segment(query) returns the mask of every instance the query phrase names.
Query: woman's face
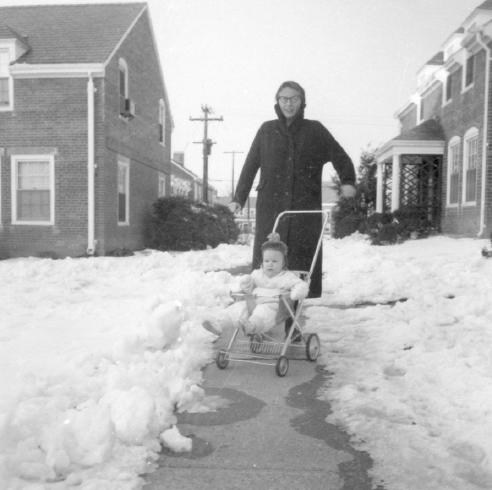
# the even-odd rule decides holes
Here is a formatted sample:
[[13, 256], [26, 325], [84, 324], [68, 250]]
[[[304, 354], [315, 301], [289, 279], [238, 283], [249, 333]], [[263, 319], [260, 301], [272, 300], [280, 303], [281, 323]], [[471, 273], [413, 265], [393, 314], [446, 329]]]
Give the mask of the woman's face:
[[299, 111], [302, 103], [301, 94], [296, 90], [289, 87], [285, 87], [279, 92], [277, 100], [282, 113], [286, 118], [288, 120], [292, 119]]

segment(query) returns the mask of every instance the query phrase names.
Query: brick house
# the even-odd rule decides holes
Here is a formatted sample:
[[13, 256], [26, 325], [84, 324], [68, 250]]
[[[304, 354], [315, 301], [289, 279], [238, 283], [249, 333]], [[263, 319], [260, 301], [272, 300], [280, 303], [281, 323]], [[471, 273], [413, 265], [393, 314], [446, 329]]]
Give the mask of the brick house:
[[[174, 152], [171, 160], [170, 183], [170, 194], [173, 196], [181, 196], [196, 201], [203, 201], [203, 181], [193, 172], [187, 168], [186, 168], [184, 160], [184, 152]], [[212, 204], [217, 202], [217, 191], [214, 187], [209, 185], [208, 188], [208, 194], [209, 202]]]
[[147, 5], [143, 3], [122, 4], [60, 5], [11, 7], [0, 7], [0, 257], [38, 255], [58, 256], [103, 255], [119, 248], [137, 249], [143, 247], [143, 230], [146, 214], [154, 200], [169, 191], [172, 120]]
[[401, 124], [401, 133], [383, 145], [377, 152], [378, 174], [377, 200], [376, 211], [381, 212], [410, 207], [416, 210], [438, 230], [447, 233], [474, 236], [488, 236], [492, 230], [492, 150], [489, 146], [492, 110], [491, 105], [492, 0], [487, 0], [477, 7], [443, 43], [440, 51], [430, 58], [417, 74], [417, 89], [406, 105], [395, 114]]

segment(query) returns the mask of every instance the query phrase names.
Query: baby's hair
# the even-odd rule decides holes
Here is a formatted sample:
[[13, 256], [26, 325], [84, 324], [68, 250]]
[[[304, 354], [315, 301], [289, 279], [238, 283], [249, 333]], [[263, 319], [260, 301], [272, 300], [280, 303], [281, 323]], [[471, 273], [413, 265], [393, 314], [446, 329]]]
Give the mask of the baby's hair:
[[262, 256], [265, 250], [273, 250], [281, 252], [283, 256], [284, 260], [284, 269], [287, 269], [287, 260], [288, 248], [286, 244], [278, 239], [270, 239], [263, 243], [261, 247]]

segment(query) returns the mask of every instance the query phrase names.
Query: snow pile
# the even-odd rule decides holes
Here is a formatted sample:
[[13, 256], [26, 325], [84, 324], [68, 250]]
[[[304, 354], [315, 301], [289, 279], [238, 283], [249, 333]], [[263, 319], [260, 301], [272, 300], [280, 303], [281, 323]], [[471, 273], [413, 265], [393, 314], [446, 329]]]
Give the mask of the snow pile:
[[[480, 251], [485, 241], [436, 237], [385, 247], [373, 247], [361, 236], [325, 242], [325, 288], [328, 292], [319, 306], [310, 309], [311, 321], [320, 332], [324, 345], [323, 360], [333, 375], [323, 395], [331, 402], [333, 411], [328, 420], [346, 427], [360, 448], [368, 451], [376, 463], [372, 471], [375, 483], [381, 482], [390, 490], [429, 489], [447, 489], [466, 490], [492, 488], [492, 349], [492, 260], [481, 258]], [[346, 308], [361, 303], [384, 302], [403, 298], [408, 300], [386, 305]]]
[[200, 326], [201, 313], [206, 309], [222, 307], [218, 298], [225, 298], [231, 276], [225, 272], [203, 272], [247, 263], [250, 257], [250, 248], [224, 245], [213, 250], [175, 254], [145, 251], [132, 257], [52, 260], [27, 258], [0, 261], [0, 276], [9, 280], [0, 283], [0, 387], [0, 488], [12, 490], [20, 489], [67, 488], [122, 490], [140, 488], [142, 483], [138, 475], [148, 471], [160, 448], [160, 440], [174, 451], [191, 450], [191, 440], [179, 435], [174, 413], [201, 399], [201, 368], [212, 358], [211, 335]]

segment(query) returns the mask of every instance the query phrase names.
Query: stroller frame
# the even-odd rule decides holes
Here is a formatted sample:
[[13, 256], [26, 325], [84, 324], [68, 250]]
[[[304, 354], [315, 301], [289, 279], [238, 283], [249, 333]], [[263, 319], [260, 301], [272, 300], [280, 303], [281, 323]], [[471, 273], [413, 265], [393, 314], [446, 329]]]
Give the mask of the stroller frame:
[[[270, 365], [275, 366], [275, 372], [280, 377], [286, 376], [289, 366], [288, 353], [291, 358], [301, 359], [306, 358], [310, 361], [316, 361], [320, 351], [320, 340], [316, 333], [304, 333], [300, 321], [304, 300], [299, 300], [297, 307], [294, 310], [288, 295], [278, 295], [279, 303], [287, 312], [292, 321], [284, 341], [279, 341], [267, 335], [254, 334], [249, 336], [249, 340], [238, 339], [241, 329], [240, 327], [235, 328], [226, 348], [219, 350], [216, 356], [216, 365], [221, 369], [225, 369], [231, 361]], [[309, 271], [290, 271], [298, 274], [309, 286], [311, 278], [322, 244], [323, 236], [329, 217], [328, 211], [320, 210], [290, 210], [279, 213], [274, 224], [272, 233], [276, 233], [281, 219], [286, 215], [307, 214], [319, 214], [323, 217], [320, 233]], [[293, 341], [293, 335], [296, 330], [300, 333], [302, 341], [298, 343]], [[234, 295], [235, 299], [244, 299], [248, 302], [252, 297], [244, 294]]]

